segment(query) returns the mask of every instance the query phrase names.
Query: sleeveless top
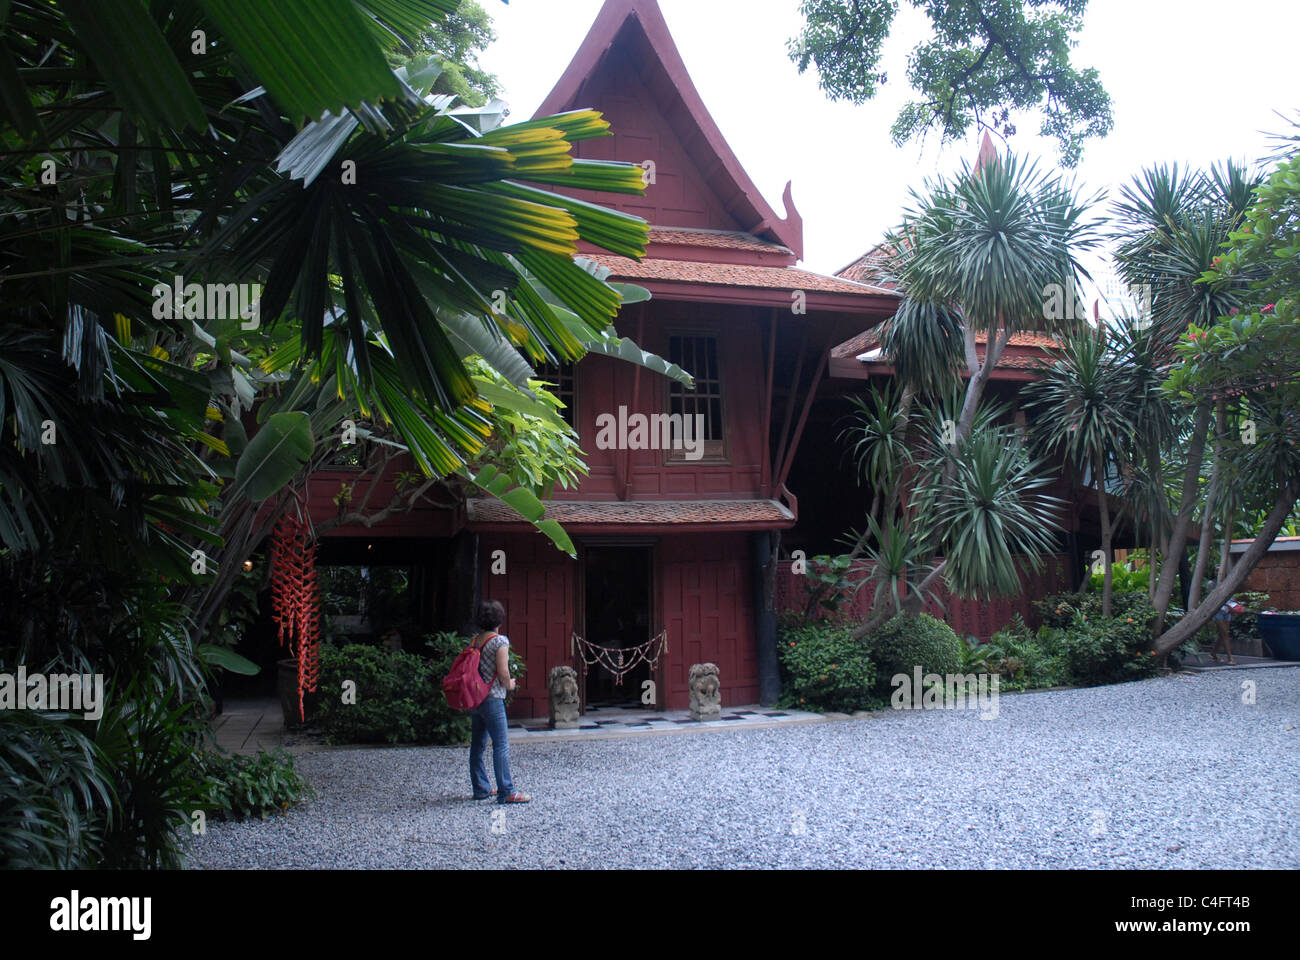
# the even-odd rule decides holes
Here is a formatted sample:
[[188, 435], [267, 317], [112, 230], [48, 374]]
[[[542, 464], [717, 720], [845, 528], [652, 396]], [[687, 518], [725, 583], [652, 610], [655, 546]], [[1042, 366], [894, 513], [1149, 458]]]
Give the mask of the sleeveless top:
[[504, 647], [509, 648], [509, 639], [504, 635], [498, 634], [487, 642], [481, 650], [479, 668], [481, 677], [485, 681], [492, 680], [492, 687], [488, 696], [504, 699], [507, 695], [506, 687], [497, 676], [497, 651]]

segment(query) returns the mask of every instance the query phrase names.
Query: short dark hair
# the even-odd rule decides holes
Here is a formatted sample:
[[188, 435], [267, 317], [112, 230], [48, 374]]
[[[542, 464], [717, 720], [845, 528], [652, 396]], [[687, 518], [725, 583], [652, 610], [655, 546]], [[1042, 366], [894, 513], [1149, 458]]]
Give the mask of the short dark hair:
[[491, 630], [499, 626], [504, 622], [506, 614], [504, 606], [499, 601], [482, 601], [478, 605], [474, 623], [480, 630]]

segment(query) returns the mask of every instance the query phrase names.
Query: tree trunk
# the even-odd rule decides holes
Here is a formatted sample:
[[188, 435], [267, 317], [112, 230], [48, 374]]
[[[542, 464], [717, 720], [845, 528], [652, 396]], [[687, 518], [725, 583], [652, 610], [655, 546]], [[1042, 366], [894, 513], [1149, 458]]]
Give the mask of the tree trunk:
[[1162, 659], [1171, 651], [1196, 634], [1240, 586], [1269, 549], [1300, 496], [1300, 477], [1293, 477], [1281, 490], [1267, 518], [1250, 546], [1237, 562], [1195, 610], [1191, 611], [1176, 624], [1155, 639], [1153, 654]]
[[1223, 457], [1223, 440], [1227, 426], [1226, 398], [1220, 397], [1216, 403], [1217, 421], [1217, 430], [1214, 448], [1214, 461], [1204, 514], [1202, 521], [1196, 559], [1188, 595], [1187, 607], [1191, 609], [1199, 605], [1204, 574], [1212, 542], [1214, 509], [1218, 499]]
[[1225, 503], [1223, 522], [1223, 537], [1221, 545], [1220, 559], [1217, 574], [1218, 579], [1222, 580], [1228, 574], [1231, 564], [1230, 553], [1231, 549], [1233, 525], [1232, 520], [1235, 504], [1233, 498], [1229, 495]]
[[1171, 601], [1179, 566], [1178, 558], [1183, 552], [1194, 511], [1201, 465], [1210, 421], [1211, 407], [1210, 403], [1201, 403], [1197, 409], [1190, 450], [1181, 493], [1179, 510], [1170, 535], [1153, 602], [1157, 612], [1155, 635], [1159, 637], [1164, 631], [1165, 616]]
[[[910, 412], [915, 396], [913, 389], [909, 386], [905, 386], [900, 397], [899, 408], [900, 418], [894, 429], [901, 434], [901, 438], [905, 443], [907, 429], [910, 421]], [[903, 476], [901, 474], [890, 490], [881, 516], [892, 518], [898, 506]]]
[[1159, 549], [1161, 529], [1161, 511], [1154, 506], [1161, 501], [1156, 498], [1163, 498], [1163, 485], [1162, 462], [1158, 443], [1153, 442], [1149, 445], [1148, 456], [1152, 489], [1152, 493], [1148, 501], [1150, 513], [1149, 521], [1150, 531], [1149, 558], [1148, 597], [1154, 604], [1161, 554]]
[[1148, 600], [1153, 599], [1157, 583], [1157, 563], [1158, 551], [1156, 521], [1154, 513], [1151, 518], [1150, 529], [1150, 539], [1148, 549]]
[[[972, 371], [959, 420], [956, 426], [956, 440], [958, 447], [965, 442], [972, 428], [977, 409], [986, 385], [1011, 334], [991, 328], [989, 335], [984, 362]], [[968, 348], [968, 366], [971, 352]]]
[[1105, 488], [1105, 451], [1098, 451], [1097, 460], [1097, 484], [1099, 511], [1101, 524], [1101, 545], [1103, 556], [1103, 571], [1102, 616], [1108, 618], [1111, 614], [1113, 579], [1111, 557], [1112, 533], [1109, 511], [1108, 497]]

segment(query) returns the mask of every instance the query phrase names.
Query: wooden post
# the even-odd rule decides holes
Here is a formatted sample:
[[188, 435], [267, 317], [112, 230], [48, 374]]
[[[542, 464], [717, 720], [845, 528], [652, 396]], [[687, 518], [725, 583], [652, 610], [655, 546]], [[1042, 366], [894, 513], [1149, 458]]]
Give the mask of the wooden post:
[[774, 382], [774, 364], [777, 318], [777, 308], [770, 308], [769, 333], [767, 352], [767, 371], [763, 410], [762, 431], [762, 446], [760, 495], [765, 498], [773, 497], [771, 481], [771, 422]]
[[[806, 328], [801, 338], [800, 348], [794, 376], [791, 381], [789, 394], [787, 398], [786, 409], [781, 436], [778, 446], [776, 459], [773, 463], [774, 468], [779, 466], [784, 458], [789, 435], [796, 393], [800, 382], [807, 348], [807, 335]], [[779, 490], [781, 484], [777, 481], [772, 488]]]

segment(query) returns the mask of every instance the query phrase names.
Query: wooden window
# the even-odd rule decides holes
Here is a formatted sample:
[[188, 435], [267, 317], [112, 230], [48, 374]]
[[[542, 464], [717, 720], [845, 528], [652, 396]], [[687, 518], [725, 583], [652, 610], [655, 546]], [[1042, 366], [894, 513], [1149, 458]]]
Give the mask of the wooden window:
[[539, 365], [536, 369], [536, 378], [553, 385], [548, 388], [565, 406], [560, 412], [563, 419], [576, 430], [577, 417], [576, 404], [576, 367], [571, 361], [559, 365], [547, 364]]
[[[720, 459], [725, 457], [725, 423], [717, 337], [712, 335], [686, 334], [672, 334], [669, 338], [669, 360], [693, 375], [697, 387], [693, 392], [674, 380], [669, 384], [669, 415], [682, 415], [684, 424], [689, 417], [693, 439], [697, 416], [703, 416], [703, 459]], [[672, 460], [686, 460], [686, 450], [671, 450], [668, 458]]]

